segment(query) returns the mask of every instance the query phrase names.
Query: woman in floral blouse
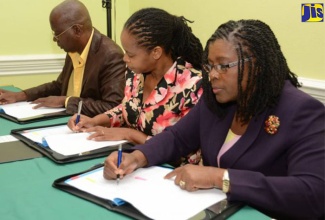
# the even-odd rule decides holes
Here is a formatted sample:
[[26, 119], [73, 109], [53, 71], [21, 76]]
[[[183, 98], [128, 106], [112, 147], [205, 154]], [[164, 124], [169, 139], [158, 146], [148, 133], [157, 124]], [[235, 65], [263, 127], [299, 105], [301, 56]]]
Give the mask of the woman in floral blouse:
[[[125, 96], [121, 104], [114, 108], [102, 114], [96, 116], [92, 118], [82, 115], [78, 124], [75, 124], [76, 114], [68, 122], [69, 127], [75, 131], [80, 131], [95, 132], [89, 138], [97, 141], [106, 140], [120, 140], [124, 139], [136, 144], [141, 144], [153, 136], [161, 132], [167, 127], [173, 125], [181, 118], [188, 113], [191, 108], [197, 103], [202, 94], [201, 81], [201, 72], [203, 48], [198, 38], [193, 35], [191, 29], [187, 24], [188, 20], [183, 17], [174, 16], [163, 10], [155, 8], [145, 8], [134, 13], [125, 23], [121, 36], [121, 43], [125, 51], [124, 60], [128, 67], [126, 78]], [[197, 163], [200, 158], [198, 154], [194, 154], [188, 158], [188, 162]]]

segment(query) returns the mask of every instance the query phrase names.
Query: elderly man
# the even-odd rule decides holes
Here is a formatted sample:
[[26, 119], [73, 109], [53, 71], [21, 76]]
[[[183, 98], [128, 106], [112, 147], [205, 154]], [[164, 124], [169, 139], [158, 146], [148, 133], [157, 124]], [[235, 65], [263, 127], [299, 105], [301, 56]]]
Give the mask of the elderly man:
[[54, 8], [51, 12], [49, 17], [51, 28], [53, 32], [53, 41], [67, 53], [64, 66], [61, 73], [56, 80], [36, 87], [24, 90], [20, 92], [12, 92], [4, 90], [0, 90], [0, 104], [12, 103], [19, 101], [31, 101], [36, 104], [35, 109], [43, 106], [50, 107], [65, 107], [68, 114], [72, 114], [77, 112], [79, 100], [83, 100], [82, 113], [89, 116], [94, 116], [104, 112], [114, 107], [119, 104], [124, 96], [125, 78], [126, 65], [123, 60], [123, 52], [120, 47], [107, 37], [103, 35], [92, 26], [92, 22], [88, 11], [84, 4], [76, 0], [65, 0]]

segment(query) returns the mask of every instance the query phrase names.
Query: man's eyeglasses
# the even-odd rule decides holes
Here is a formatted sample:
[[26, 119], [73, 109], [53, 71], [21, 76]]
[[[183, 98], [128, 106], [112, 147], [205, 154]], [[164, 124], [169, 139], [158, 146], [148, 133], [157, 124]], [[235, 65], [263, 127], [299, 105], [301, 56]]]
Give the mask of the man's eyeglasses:
[[[234, 61], [236, 62], [232, 62], [227, 64], [216, 64], [218, 65], [204, 64], [203, 66], [204, 70], [208, 73], [210, 73], [212, 70], [213, 69], [219, 73], [221, 74], [225, 74], [229, 68], [233, 67], [238, 65], [239, 61]], [[241, 61], [246, 62], [252, 59], [251, 58], [251, 57], [247, 57], [249, 58], [246, 58]]]
[[54, 31], [52, 31], [53, 37], [55, 40], [56, 41], [58, 41], [60, 36], [62, 35], [72, 28], [72, 27], [77, 26], [83, 26], [79, 24], [74, 24], [72, 25], [63, 31], [59, 34], [57, 35], [56, 36]]

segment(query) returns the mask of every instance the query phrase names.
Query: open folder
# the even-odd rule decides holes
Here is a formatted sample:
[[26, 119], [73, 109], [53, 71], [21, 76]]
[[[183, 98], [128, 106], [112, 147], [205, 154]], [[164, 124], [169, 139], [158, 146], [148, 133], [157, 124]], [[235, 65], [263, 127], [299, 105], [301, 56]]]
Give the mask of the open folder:
[[66, 112], [65, 108], [55, 108], [43, 107], [35, 109], [32, 108], [38, 104], [31, 104], [30, 102], [24, 101], [22, 102], [12, 103], [10, 104], [0, 105], [0, 116], [7, 119], [15, 122], [20, 124], [29, 123], [37, 121], [55, 118], [67, 116], [68, 115]]
[[173, 179], [163, 179], [167, 173], [171, 172], [170, 168], [156, 166], [148, 168], [141, 168], [126, 176], [117, 183], [116, 180], [107, 180], [103, 178], [103, 165], [100, 165], [84, 172], [63, 177], [54, 181], [53, 186], [54, 187], [93, 202], [106, 208], [132, 217], [136, 219], [153, 219], [157, 220], [162, 219], [217, 219], [218, 216], [224, 219], [240, 209], [244, 205], [240, 204], [229, 204], [226, 199], [226, 195], [220, 190], [215, 188], [211, 189], [199, 190], [194, 192], [190, 192], [180, 189], [180, 187], [175, 185]]
[[122, 144], [125, 150], [131, 149], [132, 145], [128, 144], [126, 140], [114, 141], [95, 141], [86, 139], [91, 133], [76, 133], [70, 130], [66, 124], [58, 124], [56, 125], [42, 126], [11, 130], [11, 134], [18, 139], [22, 141], [30, 147], [41, 153], [57, 163], [66, 163], [99, 157], [108, 155], [109, 152], [116, 150], [119, 145]]

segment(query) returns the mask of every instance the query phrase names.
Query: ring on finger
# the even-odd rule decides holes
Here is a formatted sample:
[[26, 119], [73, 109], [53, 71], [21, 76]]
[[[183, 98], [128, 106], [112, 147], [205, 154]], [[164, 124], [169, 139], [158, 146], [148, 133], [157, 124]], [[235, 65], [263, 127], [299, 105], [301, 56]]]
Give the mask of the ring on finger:
[[181, 188], [185, 188], [186, 183], [184, 183], [186, 182], [181, 180], [179, 183], [179, 185]]

